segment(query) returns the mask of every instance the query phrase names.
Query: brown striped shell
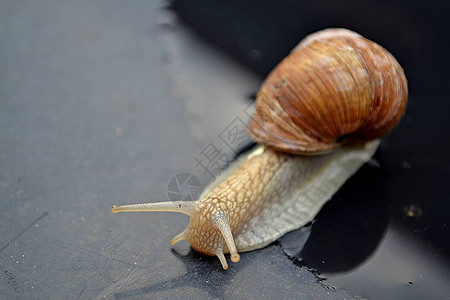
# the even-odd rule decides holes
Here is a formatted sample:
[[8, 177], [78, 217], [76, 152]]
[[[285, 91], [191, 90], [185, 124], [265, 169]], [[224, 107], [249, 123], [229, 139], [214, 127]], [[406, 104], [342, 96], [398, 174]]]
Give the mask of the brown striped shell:
[[404, 114], [407, 101], [407, 81], [402, 68], [393, 56], [384, 48], [354, 32], [344, 29], [327, 29], [308, 36], [269, 74], [258, 93], [255, 113], [248, 127], [248, 132], [256, 141], [280, 151], [299, 154], [313, 154], [330, 152], [349, 139], [369, 140], [383, 136], [396, 126]]

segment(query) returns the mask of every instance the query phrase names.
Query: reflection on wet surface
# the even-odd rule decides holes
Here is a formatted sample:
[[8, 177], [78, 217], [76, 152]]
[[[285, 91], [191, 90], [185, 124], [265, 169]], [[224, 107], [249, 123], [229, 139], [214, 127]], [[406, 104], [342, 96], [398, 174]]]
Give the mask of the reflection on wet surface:
[[188, 243], [176, 246], [172, 253], [183, 265], [185, 270], [174, 276], [170, 274], [171, 266], [167, 266], [167, 272], [159, 271], [157, 275], [150, 273], [148, 269], [136, 267], [129, 277], [127, 285], [117, 285], [101, 294], [98, 298], [131, 299], [151, 298], [155, 299], [190, 298], [211, 299], [253, 299], [257, 297], [261, 299], [273, 299], [282, 294], [287, 299], [357, 299], [342, 289], [329, 289], [317, 282], [317, 278], [305, 268], [300, 268], [286, 262], [286, 258], [277, 246], [272, 245], [258, 251], [253, 251], [242, 254], [240, 263], [232, 263], [228, 270], [223, 270], [216, 257], [203, 256], [191, 250]]
[[[379, 167], [366, 165], [335, 195], [334, 199], [326, 204], [313, 223], [308, 226], [288, 234], [280, 240], [280, 244], [286, 254], [293, 259], [295, 264], [308, 267], [324, 278], [324, 284], [346, 288], [352, 293], [372, 299], [439, 299], [450, 292], [448, 281], [450, 277], [450, 266], [448, 260], [448, 247], [446, 231], [446, 223], [442, 223], [439, 216], [445, 217], [445, 212], [429, 209], [425, 212], [421, 207], [426, 204], [418, 202], [418, 198], [406, 192], [404, 198], [384, 197], [381, 183], [389, 178], [389, 159]], [[364, 195], [364, 199], [352, 197], [353, 193]], [[412, 203], [401, 206], [406, 198]], [[391, 198], [389, 203], [383, 199]]]
[[[442, 295], [448, 294], [450, 290], [448, 279], [450, 275], [450, 267], [447, 261], [422, 241], [409, 238], [407, 230], [401, 228], [398, 223], [392, 221], [376, 247], [369, 253], [364, 252], [359, 255], [354, 255], [359, 249], [357, 245], [350, 251], [348, 256], [340, 256], [344, 251], [342, 246], [330, 243], [328, 249], [310, 247], [309, 244], [315, 244], [314, 237], [305, 244], [304, 239], [310, 235], [311, 227], [298, 230], [287, 235], [281, 239], [281, 244], [286, 254], [293, 258], [295, 264], [313, 269], [324, 279], [323, 283], [331, 286], [344, 287], [352, 293], [371, 299], [442, 299]], [[314, 233], [314, 224], [312, 229]]]

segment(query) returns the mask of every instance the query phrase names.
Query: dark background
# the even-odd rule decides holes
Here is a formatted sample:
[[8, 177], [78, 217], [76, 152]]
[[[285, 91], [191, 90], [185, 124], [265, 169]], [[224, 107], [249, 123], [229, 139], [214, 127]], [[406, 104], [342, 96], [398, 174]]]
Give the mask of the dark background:
[[[0, 223], [0, 299], [183, 298], [302, 298], [445, 299], [449, 292], [449, 168], [450, 129], [448, 91], [449, 43], [447, 38], [449, 3], [434, 1], [339, 1], [218, 1], [128, 2], [48, 1], [37, 3], [30, 1], [3, 1], [0, 7], [0, 201], [2, 208]], [[373, 161], [352, 177], [323, 209], [312, 225], [287, 235], [278, 242], [264, 249], [243, 254], [241, 262], [231, 265], [228, 271], [221, 270], [218, 260], [194, 254], [184, 242], [170, 249], [169, 240], [186, 226], [187, 217], [168, 213], [111, 215], [108, 208], [113, 204], [167, 200], [167, 184], [176, 173], [187, 172], [198, 176], [204, 186], [210, 179], [197, 168], [193, 159], [211, 141], [217, 141], [218, 133], [250, 103], [262, 79], [306, 34], [328, 27], [345, 27], [379, 43], [393, 54], [404, 68], [409, 82], [410, 97], [406, 114], [400, 126], [384, 140]]]

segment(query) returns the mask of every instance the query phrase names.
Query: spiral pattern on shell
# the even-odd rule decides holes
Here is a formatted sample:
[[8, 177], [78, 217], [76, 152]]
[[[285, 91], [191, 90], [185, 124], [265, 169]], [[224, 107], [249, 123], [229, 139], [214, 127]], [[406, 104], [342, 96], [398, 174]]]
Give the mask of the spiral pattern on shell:
[[379, 45], [351, 31], [344, 29], [328, 29], [313, 34], [307, 37], [270, 73], [258, 93], [255, 113], [248, 127], [248, 132], [256, 141], [280, 151], [299, 154], [313, 154], [330, 152], [349, 139], [371, 140], [387, 134], [401, 119], [405, 111], [407, 100], [407, 81], [402, 68], [393, 56]]

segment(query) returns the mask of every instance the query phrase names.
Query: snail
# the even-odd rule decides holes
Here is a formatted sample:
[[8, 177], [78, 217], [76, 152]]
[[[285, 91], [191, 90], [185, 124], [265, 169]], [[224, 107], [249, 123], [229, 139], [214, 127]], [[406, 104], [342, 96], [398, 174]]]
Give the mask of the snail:
[[175, 201], [113, 206], [112, 213], [131, 211], [167, 211], [183, 213], [191, 217], [187, 228], [170, 241], [172, 245], [185, 238], [197, 252], [218, 257], [224, 269], [229, 267], [224, 255], [229, 253], [232, 262], [239, 262], [241, 252], [263, 248], [290, 231], [299, 228], [312, 220], [321, 208], [344, 183], [351, 176], [366, 162], [370, 159], [378, 147], [380, 139], [398, 124], [405, 112], [407, 100], [407, 81], [403, 70], [394, 57], [384, 48], [354, 32], [346, 29], [326, 29], [307, 36], [291, 52], [268, 76], [262, 85], [256, 99], [255, 112], [247, 128], [248, 134], [261, 145], [231, 165], [213, 182], [205, 190], [198, 201]]

